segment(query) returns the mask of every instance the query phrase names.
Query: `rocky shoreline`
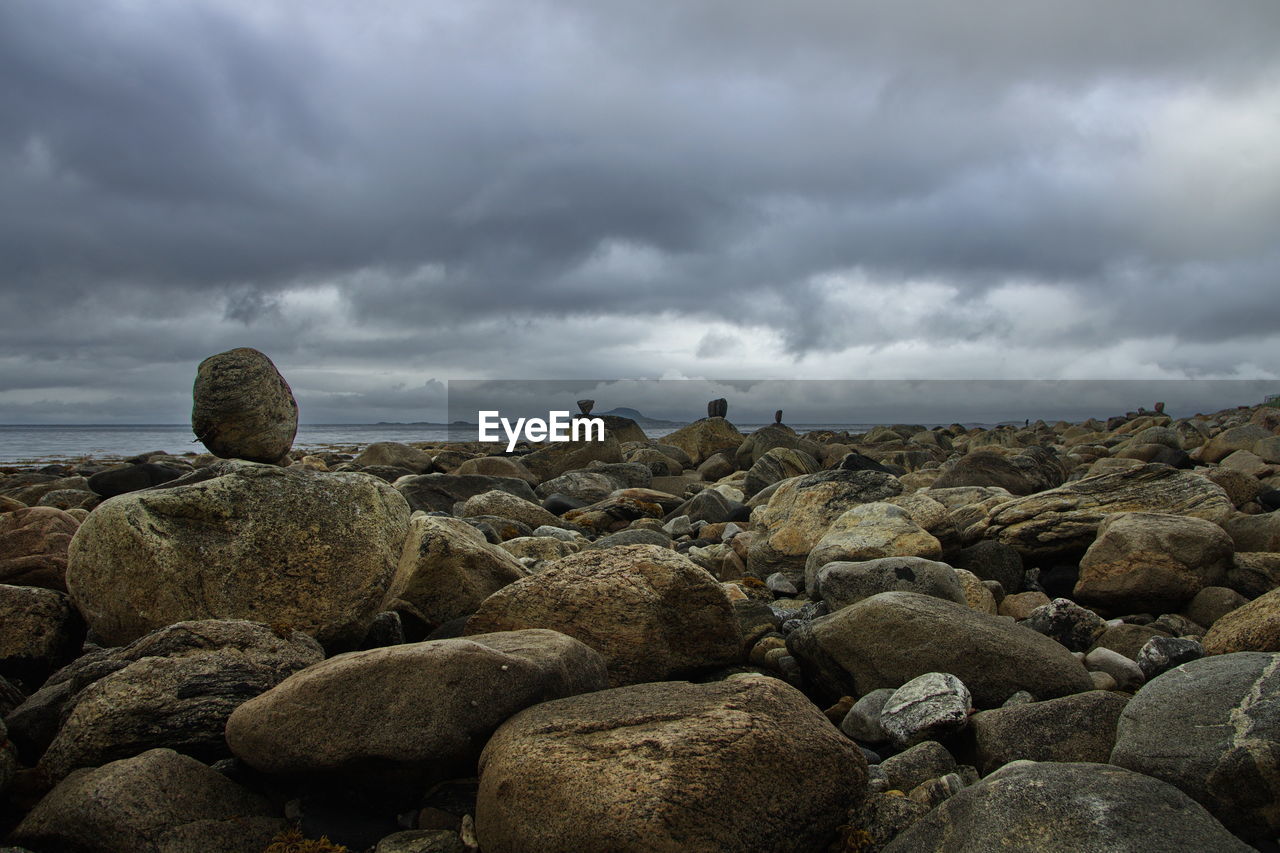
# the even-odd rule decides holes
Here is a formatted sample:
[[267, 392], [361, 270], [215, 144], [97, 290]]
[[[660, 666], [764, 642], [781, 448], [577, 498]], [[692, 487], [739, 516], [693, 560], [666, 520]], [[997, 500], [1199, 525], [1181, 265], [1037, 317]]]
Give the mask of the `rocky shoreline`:
[[895, 424], [862, 433], [803, 433], [777, 423], [744, 436], [723, 416], [709, 416], [655, 442], [625, 418], [611, 417], [605, 441], [522, 446], [378, 443], [352, 452], [292, 452], [298, 413], [287, 384], [261, 354], [238, 349], [201, 364], [192, 422], [216, 456], [145, 456], [0, 471], [0, 837], [10, 850], [180, 853], [605, 851], [1280, 850], [1280, 408], [1245, 407], [1182, 419], [1144, 410], [1097, 421], [976, 429]]

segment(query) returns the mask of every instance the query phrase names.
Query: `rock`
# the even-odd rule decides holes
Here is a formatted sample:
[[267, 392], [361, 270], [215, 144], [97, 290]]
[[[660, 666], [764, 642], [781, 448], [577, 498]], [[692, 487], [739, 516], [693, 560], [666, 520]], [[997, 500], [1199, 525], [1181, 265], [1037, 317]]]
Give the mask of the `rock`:
[[650, 545], [668, 549], [672, 548], [672, 542], [668, 535], [662, 532], [655, 530], [633, 528], [621, 531], [598, 539], [585, 546], [583, 550], [600, 550], [629, 545]]
[[824, 849], [850, 807], [859, 805], [868, 782], [865, 759], [800, 692], [773, 678], [749, 676], [708, 684], [668, 683], [641, 684], [544, 703], [521, 713], [499, 728], [481, 756], [475, 827], [484, 852], [601, 850], [618, 851], [792, 851]]
[[910, 592], [886, 592], [799, 626], [788, 636], [788, 648], [817, 686], [836, 695], [861, 695], [880, 687], [898, 687], [920, 674], [943, 671], [955, 675], [969, 688], [978, 707], [997, 707], [1014, 692], [1024, 689], [1038, 697], [1050, 698], [1091, 689], [1092, 683], [1082, 665], [1061, 645], [1040, 634], [997, 617], [973, 611], [964, 605]]
[[664, 506], [652, 498], [656, 495], [646, 490], [623, 490], [602, 501], [583, 508], [567, 511], [563, 517], [564, 521], [596, 533], [616, 532], [626, 528], [638, 519], [647, 518], [660, 519], [664, 514]]
[[504, 720], [531, 704], [606, 687], [603, 658], [579, 642], [555, 631], [527, 630], [408, 644], [340, 655], [303, 670], [236, 709], [226, 724], [226, 741], [236, 756], [261, 772], [276, 774], [305, 773], [382, 790], [421, 785], [470, 774], [486, 739]]
[[513, 538], [500, 543], [499, 547], [518, 559], [528, 558], [540, 561], [557, 559], [579, 551], [583, 547], [575, 542], [562, 540], [549, 536], [527, 536]]
[[997, 581], [1009, 595], [1020, 592], [1023, 587], [1025, 570], [1021, 556], [1015, 548], [1002, 543], [990, 540], [984, 540], [958, 551], [949, 561], [955, 568], [968, 570], [981, 579]]
[[257, 853], [270, 848], [275, 838], [289, 831], [289, 824], [279, 817], [238, 817], [225, 820], [200, 820], [175, 826], [163, 832], [157, 841], [158, 853]]
[[713, 489], [704, 489], [693, 496], [671, 512], [680, 515], [687, 516], [690, 522], [702, 521], [708, 523], [718, 523], [727, 522], [734, 514], [739, 505], [730, 500], [720, 492]]
[[774, 593], [783, 597], [794, 596], [798, 594], [798, 589], [785, 575], [779, 572], [771, 575], [765, 579], [766, 586]]
[[122, 466], [98, 472], [88, 478], [87, 485], [92, 492], [101, 497], [106, 498], [154, 486], [175, 479], [185, 473], [180, 469], [153, 463], [142, 463]]
[[1119, 720], [1111, 763], [1169, 782], [1194, 798], [1234, 833], [1247, 841], [1276, 838], [1280, 822], [1280, 705], [1275, 698], [1280, 691], [1280, 653], [1243, 652], [1208, 657], [1182, 664], [1149, 681], [1127, 705]]
[[932, 484], [931, 488], [947, 488], [963, 486], [996, 486], [1004, 488], [1014, 495], [1029, 495], [1059, 486], [1066, 480], [1066, 468], [1052, 451], [1039, 447], [1031, 447], [1021, 454], [1011, 456], [992, 451], [977, 450], [961, 457]]
[[518, 560], [502, 547], [490, 544], [480, 532], [462, 520], [415, 513], [410, 520], [408, 533], [395, 575], [388, 590], [384, 606], [398, 607], [402, 601], [416, 617], [430, 623], [439, 624], [472, 614], [489, 595], [529, 574]]
[[1265, 488], [1256, 477], [1226, 467], [1206, 470], [1203, 474], [1211, 481], [1223, 488], [1235, 506], [1239, 507], [1254, 500]]
[[1185, 609], [1185, 614], [1191, 621], [1210, 629], [1221, 617], [1247, 604], [1249, 600], [1234, 590], [1220, 586], [1209, 586], [1200, 590]]
[[1198, 518], [1136, 512], [1110, 515], [1099, 524], [1096, 538], [1080, 562], [1080, 573], [1074, 592], [1076, 598], [1126, 612], [1177, 609], [1187, 603], [1204, 587], [1218, 585], [1225, 579], [1233, 553], [1231, 540], [1219, 525]]
[[868, 838], [875, 846], [867, 849], [879, 850], [930, 810], [929, 806], [914, 801], [904, 796], [881, 793], [869, 793], [859, 809], [851, 812], [849, 825], [840, 828], [844, 835], [842, 850], [858, 850], [858, 844], [865, 844]]
[[1148, 626], [1127, 623], [1109, 624], [1108, 628], [1095, 640], [1095, 647], [1109, 648], [1120, 653], [1133, 660], [1137, 660], [1139, 652], [1147, 642], [1156, 637], [1169, 637], [1166, 633]]
[[124, 666], [90, 683], [68, 700], [61, 708], [62, 725], [40, 762], [40, 770], [51, 780], [61, 779], [76, 768], [101, 765], [113, 760], [131, 757], [153, 748], [164, 747], [210, 762], [229, 756], [223, 734], [228, 717], [238, 705], [271, 688], [291, 674], [324, 659], [320, 645], [301, 632], [282, 638], [265, 626], [247, 621], [209, 621], [180, 623], [144, 638], [110, 656]]
[[457, 475], [477, 475], [519, 479], [527, 481], [531, 486], [537, 484], [537, 478], [518, 458], [503, 456], [483, 456], [465, 460], [449, 473]]
[[806, 588], [813, 591], [818, 570], [832, 561], [860, 562], [883, 558], [912, 556], [927, 558], [940, 556], [942, 548], [937, 539], [917, 525], [905, 509], [883, 502], [873, 502], [851, 508], [834, 520], [806, 558], [805, 569]]
[[1236, 517], [1226, 521], [1223, 525], [1237, 552], [1280, 552], [1280, 512], [1270, 512], [1257, 515]]
[[742, 639], [733, 608], [720, 584], [707, 572], [676, 552], [652, 545], [633, 545], [581, 552], [555, 561], [536, 575], [517, 581], [491, 595], [467, 622], [466, 634], [531, 628], [552, 628], [582, 641], [605, 656], [611, 686], [671, 678], [698, 669], [729, 664], [739, 659]]
[[1271, 464], [1280, 464], [1280, 435], [1273, 435], [1264, 438], [1260, 438], [1252, 445], [1251, 450], [1253, 454], [1260, 458], [1263, 462]]
[[1104, 648], [1096, 648], [1086, 654], [1084, 662], [1087, 669], [1091, 672], [1104, 672], [1112, 678], [1119, 689], [1128, 692], [1137, 691], [1145, 681], [1144, 673], [1135, 661], [1115, 651]]
[[34, 691], [51, 672], [72, 660], [80, 650], [84, 635], [84, 628], [79, 616], [72, 608], [65, 594], [48, 589], [0, 584], [0, 676], [22, 683]]
[[883, 761], [880, 766], [888, 781], [891, 790], [910, 791], [926, 781], [947, 774], [957, 769], [956, 761], [948, 750], [937, 741], [927, 740], [913, 746], [902, 752]]
[[[962, 589], [966, 602], [972, 609], [991, 614], [998, 614], [998, 605], [992, 591], [984, 582], [971, 572], [961, 569], [952, 569]], [[998, 587], [998, 582], [988, 582]]]
[[702, 475], [703, 479], [709, 482], [715, 482], [731, 475], [737, 470], [730, 456], [724, 452], [719, 452], [709, 457], [697, 466], [698, 473]]
[[533, 502], [520, 498], [502, 490], [492, 490], [468, 498], [462, 505], [459, 515], [465, 517], [489, 515], [516, 520], [533, 528], [545, 525], [552, 526], [563, 526], [560, 518]]
[[68, 545], [80, 524], [78, 520], [63, 510], [50, 507], [17, 508], [0, 515], [0, 583], [27, 586], [35, 586], [64, 591]]
[[167, 832], [198, 821], [219, 821], [272, 816], [269, 803], [194, 759], [166, 749], [154, 749], [137, 756], [71, 774], [38, 803], [10, 836], [9, 841], [42, 850], [93, 851], [97, 853], [165, 853], [159, 841]]
[[768, 424], [745, 436], [737, 448], [732, 454], [732, 459], [735, 469], [746, 471], [753, 467], [759, 460], [775, 449], [797, 450], [811, 457], [816, 457], [817, 444], [800, 436], [790, 427], [783, 424]]
[[1014, 760], [1107, 763], [1114, 745], [1116, 723], [1129, 698], [1119, 694], [1098, 689], [1045, 701], [1031, 702], [978, 712], [969, 719], [969, 726], [979, 772], [986, 775]]
[[1064, 598], [1058, 598], [1033, 610], [1024, 621], [1024, 626], [1057, 640], [1072, 651], [1085, 651], [1091, 648], [1097, 639], [1107, 628], [1106, 622], [1098, 615]]
[[421, 474], [427, 472], [432, 466], [432, 456], [421, 450], [402, 443], [387, 441], [370, 443], [352, 460], [352, 464], [363, 468], [373, 466], [389, 466], [405, 469], [413, 474]]
[[991, 510], [989, 516], [970, 533], [1011, 545], [1025, 556], [1046, 557], [1085, 549], [1096, 537], [1098, 527], [1107, 515], [1120, 512], [1155, 512], [1222, 523], [1233, 513], [1233, 507], [1224, 490], [1199, 475], [1157, 464], [1149, 464], [1133, 469], [1084, 478], [1050, 490], [1004, 502]]
[[[615, 484], [614, 489], [623, 488], [650, 488], [654, 479], [652, 471], [644, 465], [629, 462], [615, 463], [608, 463], [593, 461], [588, 466], [585, 473], [603, 475]], [[668, 456], [668, 462], [676, 462]], [[673, 448], [672, 452], [679, 452]]]
[[960, 730], [967, 724], [971, 699], [970, 692], [958, 678], [947, 673], [932, 672], [916, 677], [895, 690], [881, 709], [880, 724], [896, 747], [905, 748], [925, 740], [937, 740]]
[[878, 593], [897, 590], [920, 593], [963, 604], [968, 603], [964, 590], [954, 570], [947, 564], [910, 556], [854, 562], [839, 561], [826, 563], [817, 574], [810, 594], [819, 595], [829, 604], [832, 611], [848, 606]]
[[746, 495], [753, 495], [767, 486], [788, 478], [814, 473], [820, 469], [819, 463], [811, 455], [799, 450], [781, 447], [775, 447], [764, 454], [750, 467], [743, 481], [743, 490]]
[[526, 480], [514, 478], [467, 474], [425, 474], [400, 478], [394, 484], [395, 489], [405, 498], [411, 510], [418, 511], [451, 513], [454, 505], [475, 495], [494, 490], [504, 491], [529, 501], [536, 501], [537, 497]]
[[606, 432], [605, 441], [585, 440], [551, 443], [521, 458], [521, 462], [541, 483], [554, 478], [568, 471], [586, 468], [592, 462], [618, 463], [623, 461], [618, 439]]
[[1037, 590], [1007, 595], [1001, 600], [997, 612], [1001, 615], [1019, 621], [1027, 619], [1037, 610], [1050, 604], [1050, 600], [1045, 593]]
[[1204, 636], [1203, 645], [1205, 653], [1211, 655], [1228, 654], [1234, 652], [1280, 652], [1280, 587], [1220, 617]]
[[605, 474], [588, 471], [571, 471], [548, 480], [537, 487], [537, 494], [545, 498], [557, 493], [581, 501], [585, 504], [596, 503], [608, 497], [618, 486], [618, 482]]
[[748, 554], [748, 569], [757, 576], [766, 576], [780, 570], [796, 583], [803, 582], [807, 557], [834, 521], [846, 511], [858, 505], [878, 501], [901, 493], [902, 485], [892, 475], [871, 471], [825, 471], [782, 482], [758, 516], [762, 534], [756, 537]]
[[458, 833], [450, 830], [410, 830], [391, 834], [380, 840], [373, 853], [467, 853], [467, 848]]
[[1200, 642], [1185, 638], [1160, 636], [1148, 640], [1141, 648], [1136, 657], [1136, 661], [1148, 681], [1173, 668], [1204, 656], [1204, 650]]
[[1258, 441], [1272, 437], [1271, 431], [1259, 424], [1247, 424], [1227, 429], [1210, 438], [1200, 449], [1199, 460], [1208, 463], [1217, 463], [1238, 450], [1250, 450]]
[[855, 451], [842, 455], [838, 468], [842, 470], [871, 470], [891, 474], [895, 474], [894, 470], [861, 453]]
[[919, 819], [884, 848], [885, 853], [932, 850], [977, 853], [1000, 849], [1070, 853], [1110, 853], [1114, 851], [1238, 851], [1244, 853], [1251, 849], [1232, 836], [1209, 813], [1171, 786], [1136, 773], [1103, 764], [1020, 761], [1004, 766], [976, 784], [962, 790]]
[[723, 451], [734, 452], [745, 438], [733, 425], [722, 417], [709, 417], [695, 422], [663, 437], [663, 443], [675, 446], [687, 453], [690, 458], [692, 466], [696, 466], [715, 454]]
[[651, 447], [643, 446], [629, 451], [624, 454], [627, 463], [640, 465], [646, 468], [650, 475], [650, 480], [654, 477], [664, 477], [678, 475], [682, 470], [680, 463], [658, 450]]
[[209, 357], [200, 363], [193, 389], [192, 429], [198, 439], [215, 456], [270, 464], [281, 460], [291, 449], [298, 425], [298, 408], [288, 384], [267, 356], [252, 348], [238, 348]]
[[1280, 553], [1262, 552], [1237, 552], [1233, 555], [1232, 566], [1228, 570], [1225, 585], [1251, 599], [1262, 595], [1280, 585]]
[[96, 634], [111, 644], [125, 644], [155, 629], [188, 619], [237, 618], [284, 624], [313, 635], [323, 644], [337, 646], [359, 642], [379, 608], [396, 568], [407, 532], [409, 511], [399, 493], [378, 479], [355, 473], [322, 473], [246, 463], [219, 463], [203, 481], [117, 496], [98, 507], [78, 530], [70, 546], [67, 583], [73, 602]]
[[845, 734], [858, 741], [873, 744], [885, 743], [890, 737], [881, 724], [881, 715], [884, 705], [895, 692], [893, 688], [881, 688], [871, 691], [857, 700], [841, 722], [840, 727]]

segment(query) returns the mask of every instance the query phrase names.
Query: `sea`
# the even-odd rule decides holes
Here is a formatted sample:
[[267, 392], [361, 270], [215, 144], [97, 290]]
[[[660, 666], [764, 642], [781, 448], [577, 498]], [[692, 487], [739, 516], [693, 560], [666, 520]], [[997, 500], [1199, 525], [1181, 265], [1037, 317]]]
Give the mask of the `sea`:
[[[130, 424], [126, 425], [0, 425], [0, 465], [24, 465], [85, 459], [124, 458], [160, 451], [176, 455], [202, 453], [206, 450], [195, 440], [189, 424]], [[450, 437], [448, 426], [440, 424], [408, 424], [381, 423], [377, 424], [300, 424], [294, 444], [294, 449], [356, 449], [375, 442], [386, 441], [406, 443], [447, 441]], [[875, 424], [792, 424], [798, 432], [825, 430], [865, 432]], [[643, 428], [650, 439], [658, 439], [678, 429], [679, 425]], [[742, 432], [748, 433], [764, 424], [735, 424]]]

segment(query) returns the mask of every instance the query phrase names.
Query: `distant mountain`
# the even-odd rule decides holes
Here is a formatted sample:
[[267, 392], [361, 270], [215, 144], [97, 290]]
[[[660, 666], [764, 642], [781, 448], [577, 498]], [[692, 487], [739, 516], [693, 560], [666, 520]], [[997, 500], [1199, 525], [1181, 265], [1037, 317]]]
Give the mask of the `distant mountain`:
[[686, 422], [672, 421], [648, 417], [637, 410], [627, 407], [618, 407], [605, 412], [592, 412], [593, 415], [607, 415], [628, 418], [635, 421], [639, 426], [662, 427], [670, 427], [683, 426]]

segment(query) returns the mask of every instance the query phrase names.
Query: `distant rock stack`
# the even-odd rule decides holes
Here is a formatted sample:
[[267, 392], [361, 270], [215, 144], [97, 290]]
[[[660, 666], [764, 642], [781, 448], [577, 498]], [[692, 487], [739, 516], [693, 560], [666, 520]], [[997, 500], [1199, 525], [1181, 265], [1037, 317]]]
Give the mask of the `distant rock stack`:
[[727, 415], [727, 400], [724, 398], [718, 398], [708, 402], [707, 409], [708, 417], [716, 417], [725, 418]]
[[595, 404], [595, 401], [590, 399], [585, 399], [576, 401], [582, 416], [589, 416]]
[[783, 414], [783, 410], [780, 409], [775, 411], [775, 424], [782, 424]]
[[278, 463], [291, 449], [298, 425], [298, 407], [288, 384], [265, 354], [251, 348], [239, 348], [209, 357], [199, 365], [193, 389], [192, 429], [195, 435], [211, 453], [222, 458], [233, 458], [264, 463]]

